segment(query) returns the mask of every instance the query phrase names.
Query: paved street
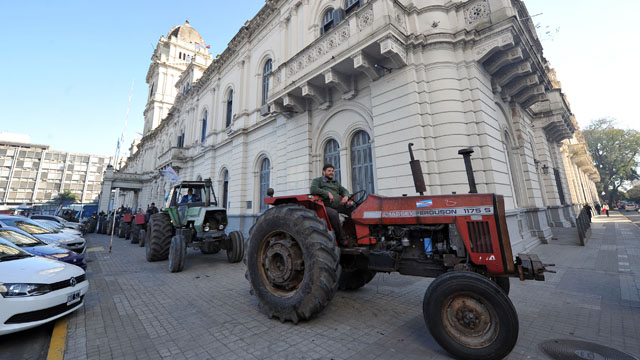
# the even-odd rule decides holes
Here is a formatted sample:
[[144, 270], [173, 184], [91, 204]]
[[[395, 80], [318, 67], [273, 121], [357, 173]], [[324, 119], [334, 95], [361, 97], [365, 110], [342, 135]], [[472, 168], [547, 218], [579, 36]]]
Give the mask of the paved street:
[[[108, 236], [92, 234], [88, 238], [91, 248], [89, 270], [91, 289], [84, 308], [70, 316], [65, 359], [72, 359], [215, 359], [450, 359], [429, 334], [424, 325], [421, 308], [424, 292], [431, 280], [397, 275], [378, 275], [367, 287], [355, 292], [340, 292], [321, 315], [309, 322], [296, 325], [269, 319], [258, 310], [256, 299], [250, 295], [248, 282], [244, 278], [244, 264], [227, 264], [226, 254], [204, 255], [190, 250], [184, 272], [169, 274], [167, 262], [146, 263], [143, 249], [115, 237], [113, 253], [108, 254]], [[512, 280], [511, 297], [519, 313], [520, 325], [519, 342], [508, 359], [545, 359], [538, 346], [542, 341], [550, 339], [571, 339], [588, 341], [611, 347], [638, 357], [640, 352], [640, 229], [619, 213], [613, 212], [610, 218], [599, 216], [594, 219], [592, 238], [585, 247], [555, 243], [539, 246], [534, 250], [544, 262], [555, 263], [556, 274], [548, 274], [545, 282], [523, 282]]]

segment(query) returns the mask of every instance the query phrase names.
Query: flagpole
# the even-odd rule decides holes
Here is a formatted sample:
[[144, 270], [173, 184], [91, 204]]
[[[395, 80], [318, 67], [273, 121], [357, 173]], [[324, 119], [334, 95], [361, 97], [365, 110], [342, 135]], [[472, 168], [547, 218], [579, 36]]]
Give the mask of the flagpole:
[[126, 134], [127, 127], [130, 108], [134, 86], [135, 80], [132, 80], [132, 83], [128, 99], [128, 103], [126, 113], [124, 128], [118, 143], [119, 145], [117, 151], [116, 165], [118, 171], [120, 168], [120, 147], [124, 145]]

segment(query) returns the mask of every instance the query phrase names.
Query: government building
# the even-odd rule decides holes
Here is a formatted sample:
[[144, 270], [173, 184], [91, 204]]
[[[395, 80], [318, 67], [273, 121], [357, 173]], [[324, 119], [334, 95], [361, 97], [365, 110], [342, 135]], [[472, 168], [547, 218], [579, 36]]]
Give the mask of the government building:
[[0, 210], [15, 208], [23, 204], [32, 205], [44, 204], [54, 199], [59, 194], [67, 190], [76, 195], [79, 203], [89, 203], [93, 201], [97, 201], [101, 191], [102, 178], [107, 167], [112, 161], [111, 157], [96, 155], [71, 153], [51, 150], [48, 145], [32, 144], [27, 136], [18, 134], [0, 133]]
[[113, 189], [121, 189], [118, 204], [143, 209], [150, 203], [162, 204], [171, 184], [158, 172], [171, 166], [182, 180], [212, 179], [219, 199], [229, 212], [232, 226], [246, 232], [266, 207], [263, 202], [267, 188], [274, 188], [276, 195], [307, 194], [312, 178], [320, 176], [323, 163], [334, 164], [340, 182], [352, 192], [363, 189], [370, 193], [392, 196], [415, 193], [409, 164], [408, 143], [413, 143], [416, 158], [420, 160], [429, 195], [469, 192], [464, 163], [457, 150], [471, 147], [478, 192], [503, 194], [505, 198], [510, 237], [515, 253], [551, 240], [553, 227], [573, 227], [583, 203], [596, 201], [598, 176], [560, 83], [546, 58], [525, 4], [518, 0], [267, 0], [261, 10], [239, 30], [222, 53], [214, 58], [204, 48], [206, 42], [188, 22], [171, 29], [157, 44], [146, 76], [150, 94], [144, 113], [144, 137], [132, 145], [130, 157], [119, 171], [107, 170], [102, 184], [101, 210], [107, 210]]

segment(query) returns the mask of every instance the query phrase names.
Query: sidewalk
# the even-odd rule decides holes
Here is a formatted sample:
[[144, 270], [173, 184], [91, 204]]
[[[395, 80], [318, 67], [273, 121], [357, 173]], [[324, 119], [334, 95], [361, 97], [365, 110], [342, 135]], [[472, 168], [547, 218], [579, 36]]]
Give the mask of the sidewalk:
[[[429, 334], [423, 322], [422, 303], [424, 293], [431, 280], [394, 274], [379, 274], [369, 285], [356, 292], [339, 292], [324, 312], [311, 321], [294, 325], [267, 318], [258, 308], [256, 299], [250, 295], [243, 263], [229, 264], [223, 251], [215, 255], [205, 255], [189, 250], [184, 272], [169, 274], [167, 262], [146, 263], [143, 249], [115, 237], [113, 253], [108, 253], [108, 236], [92, 234], [87, 237], [90, 246], [88, 274], [91, 286], [84, 308], [71, 315], [65, 359], [406, 359], [450, 359]], [[539, 349], [539, 343], [549, 339], [573, 339], [597, 343], [640, 357], [640, 230], [619, 213], [613, 212], [611, 217], [595, 216], [592, 236], [586, 246], [553, 244], [541, 245], [533, 250], [546, 263], [555, 263], [556, 274], [548, 274], [545, 282], [521, 282], [512, 278], [510, 296], [519, 313], [520, 329], [518, 344], [507, 359], [548, 359]]]

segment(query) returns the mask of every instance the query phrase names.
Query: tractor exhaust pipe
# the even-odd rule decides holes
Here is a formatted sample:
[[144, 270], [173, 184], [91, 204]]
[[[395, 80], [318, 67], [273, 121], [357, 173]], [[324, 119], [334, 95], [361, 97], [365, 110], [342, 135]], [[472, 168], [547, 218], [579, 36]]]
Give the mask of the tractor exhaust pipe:
[[416, 192], [423, 196], [426, 191], [426, 187], [425, 182], [421, 168], [420, 162], [414, 158], [414, 155], [412, 149], [413, 143], [409, 143], [408, 148], [410, 156], [410, 165]]
[[477, 193], [475, 178], [473, 172], [471, 161], [471, 155], [474, 151], [470, 148], [466, 148], [458, 151], [458, 154], [462, 155], [464, 159], [465, 166], [468, 180], [470, 189], [469, 193]]

